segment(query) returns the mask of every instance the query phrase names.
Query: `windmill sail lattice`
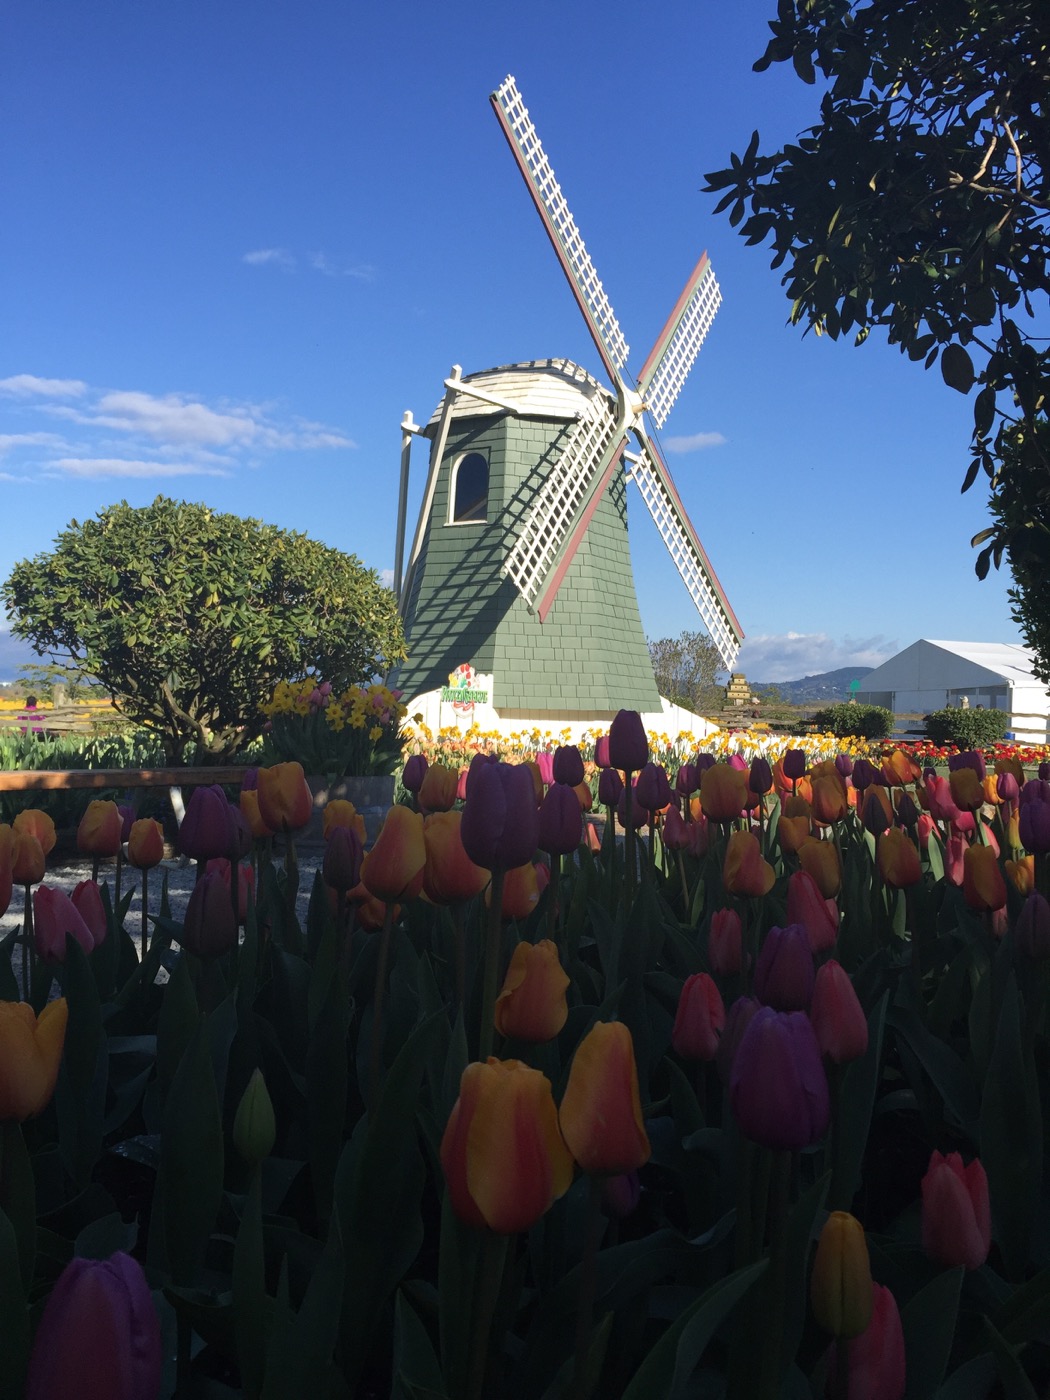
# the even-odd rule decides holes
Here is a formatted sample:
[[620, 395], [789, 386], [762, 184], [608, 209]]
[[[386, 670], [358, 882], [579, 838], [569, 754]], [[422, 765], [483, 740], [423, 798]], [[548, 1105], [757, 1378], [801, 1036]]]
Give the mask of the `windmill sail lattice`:
[[662, 428], [689, 374], [721, 302], [721, 292], [706, 254], [700, 261], [639, 377], [639, 390], [657, 427]]

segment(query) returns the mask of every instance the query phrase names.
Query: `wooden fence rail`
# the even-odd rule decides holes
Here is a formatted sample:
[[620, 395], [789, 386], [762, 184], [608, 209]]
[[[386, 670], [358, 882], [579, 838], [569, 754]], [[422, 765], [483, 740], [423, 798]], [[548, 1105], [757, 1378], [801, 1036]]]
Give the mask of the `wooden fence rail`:
[[245, 766], [216, 766], [142, 769], [0, 770], [0, 792], [93, 789], [110, 789], [162, 787], [173, 788], [206, 784], [240, 784], [245, 772]]

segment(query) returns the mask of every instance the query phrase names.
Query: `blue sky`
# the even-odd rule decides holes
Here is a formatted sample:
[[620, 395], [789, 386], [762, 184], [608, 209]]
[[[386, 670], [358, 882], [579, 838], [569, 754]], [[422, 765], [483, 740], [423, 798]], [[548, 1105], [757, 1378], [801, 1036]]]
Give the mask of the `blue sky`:
[[[987, 522], [980, 486], [961, 496], [972, 405], [875, 336], [861, 349], [805, 337], [785, 325], [788, 306], [765, 249], [747, 248], [699, 187], [758, 127], [766, 147], [790, 139], [815, 118], [818, 95], [781, 68], [754, 75], [774, 1], [575, 4], [535, 0], [529, 7], [275, 0], [146, 6], [139, 0], [9, 0], [0, 13], [0, 191], [0, 577], [18, 560], [47, 550], [60, 529], [121, 499], [145, 505], [161, 492], [304, 531], [385, 571], [393, 564], [401, 414], [430, 417], [453, 362], [469, 372], [517, 360], [565, 355], [598, 372], [601, 366], [486, 99], [507, 72], [513, 72], [640, 367], [699, 252], [708, 248], [725, 300], [661, 439], [672, 474], [748, 638], [739, 663], [754, 680], [782, 680], [851, 663], [874, 664], [920, 637], [1016, 641], [1003, 575], [978, 583], [968, 539]], [[675, 635], [699, 622], [640, 500], [632, 490], [631, 541], [642, 617], [648, 636]], [[1, 639], [0, 674], [18, 664], [11, 638]], [[417, 446], [411, 519], [426, 470]]]

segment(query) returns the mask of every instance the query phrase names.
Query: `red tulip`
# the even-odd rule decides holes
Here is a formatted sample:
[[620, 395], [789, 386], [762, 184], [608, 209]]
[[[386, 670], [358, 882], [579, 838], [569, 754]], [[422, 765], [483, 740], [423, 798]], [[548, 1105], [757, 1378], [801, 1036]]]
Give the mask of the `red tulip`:
[[727, 908], [713, 911], [708, 940], [708, 957], [713, 971], [720, 975], [738, 974], [742, 969], [742, 925], [740, 915], [734, 910]]
[[838, 962], [831, 959], [818, 968], [809, 1014], [821, 1050], [833, 1063], [842, 1064], [858, 1058], [865, 1053], [868, 1043], [868, 1031], [867, 1022], [850, 978]]
[[687, 1060], [710, 1061], [716, 1058], [721, 1032], [725, 1024], [725, 1008], [717, 986], [707, 973], [697, 973], [687, 979], [681, 992], [672, 1033], [672, 1045], [677, 1054]]
[[92, 880], [84, 880], [77, 884], [71, 893], [71, 902], [83, 919], [91, 935], [94, 947], [98, 947], [105, 940], [108, 930], [108, 922], [98, 883]]
[[185, 950], [201, 958], [217, 958], [230, 951], [237, 944], [238, 930], [232, 907], [229, 886], [216, 871], [212, 870], [197, 881], [188, 901], [179, 941]]
[[[834, 946], [837, 937], [839, 918], [837, 905], [834, 899], [825, 899], [815, 879], [807, 869], [792, 873], [788, 881], [787, 920], [791, 923], [801, 924], [805, 928], [811, 949], [814, 953], [826, 951]], [[824, 845], [829, 843], [821, 842], [816, 844]]]
[[838, 1346], [846, 1346], [848, 1371], [847, 1400], [903, 1400], [906, 1386], [905, 1348], [899, 1311], [894, 1297], [888, 1288], [872, 1283], [872, 1317], [867, 1329], [857, 1337], [835, 1343], [831, 1349], [830, 1375], [836, 1374]]

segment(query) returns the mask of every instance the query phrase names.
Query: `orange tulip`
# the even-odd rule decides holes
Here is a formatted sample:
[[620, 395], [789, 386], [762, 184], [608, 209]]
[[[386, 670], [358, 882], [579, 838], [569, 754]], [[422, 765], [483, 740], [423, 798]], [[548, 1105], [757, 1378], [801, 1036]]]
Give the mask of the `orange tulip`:
[[361, 881], [373, 895], [388, 902], [397, 899], [416, 898], [422, 890], [426, 857], [422, 816], [403, 806], [394, 806], [388, 812], [375, 843], [363, 860], [361, 872]]
[[700, 793], [702, 811], [709, 820], [724, 822], [732, 821], [739, 817], [748, 799], [747, 773], [724, 763], [718, 763], [706, 769], [702, 775]]
[[918, 850], [902, 828], [890, 827], [878, 838], [877, 857], [878, 868], [884, 881], [893, 888], [904, 888], [921, 882], [922, 873]]
[[974, 769], [967, 767], [954, 770], [949, 773], [949, 785], [952, 799], [961, 810], [973, 812], [982, 806], [985, 800], [984, 786]]
[[638, 1081], [631, 1032], [623, 1022], [596, 1023], [577, 1047], [559, 1113], [562, 1136], [574, 1158], [585, 1172], [595, 1175], [616, 1175], [640, 1169], [652, 1152], [642, 1119]]
[[248, 825], [253, 838], [259, 840], [267, 838], [273, 835], [273, 831], [262, 818], [259, 803], [259, 795], [257, 789], [241, 790], [239, 797], [239, 804], [240, 810]]
[[123, 818], [115, 802], [95, 799], [90, 802], [79, 823], [76, 839], [78, 851], [93, 857], [115, 857], [119, 851], [122, 843]]
[[433, 764], [428, 767], [417, 795], [417, 800], [423, 813], [448, 811], [453, 807], [457, 799], [459, 777], [458, 772], [440, 764]]
[[845, 785], [837, 774], [833, 777], [824, 775], [813, 780], [812, 810], [814, 818], [818, 821], [827, 824], [842, 820], [848, 812], [848, 806]]
[[30, 808], [18, 813], [11, 824], [16, 832], [32, 835], [38, 842], [44, 857], [52, 851], [56, 842], [56, 832], [53, 820], [46, 812]]
[[[384, 925], [387, 906], [386, 902], [373, 896], [362, 882], [346, 893], [348, 901], [355, 905], [357, 922], [360, 927], [368, 931], [379, 931]], [[334, 916], [336, 909], [336, 891], [331, 890], [332, 899], [331, 904]], [[400, 912], [400, 905], [394, 904], [392, 918], [396, 920]]]
[[1018, 783], [1019, 787], [1023, 787], [1026, 780], [1024, 770], [1020, 760], [1016, 755], [997, 758], [994, 765], [994, 772], [997, 777], [1002, 774], [1008, 772], [1014, 776]]
[[432, 903], [446, 905], [462, 902], [478, 895], [490, 881], [490, 872], [470, 861], [463, 847], [460, 830], [463, 813], [456, 811], [433, 813], [425, 818], [423, 825], [425, 860], [423, 891]]
[[809, 821], [813, 815], [812, 805], [809, 798], [801, 795], [794, 795], [788, 794], [782, 800], [782, 816], [791, 817], [805, 816]]
[[439, 1150], [453, 1211], [467, 1224], [506, 1235], [529, 1229], [568, 1188], [573, 1178], [573, 1161], [559, 1131], [550, 1082], [543, 1074], [516, 1060], [502, 1061], [492, 1058], [485, 1063], [468, 1064], [461, 1077], [460, 1094], [449, 1118]]
[[1004, 907], [1007, 899], [1007, 891], [995, 850], [990, 846], [975, 844], [966, 849], [964, 856], [963, 890], [965, 898], [970, 907], [980, 911], [994, 911]]
[[841, 860], [837, 846], [834, 841], [809, 838], [798, 849], [798, 854], [802, 869], [809, 873], [817, 885], [824, 899], [832, 899], [837, 896], [841, 887], [842, 870]]
[[332, 829], [336, 827], [343, 827], [355, 832], [363, 844], [367, 841], [367, 836], [365, 820], [362, 814], [358, 813], [353, 803], [344, 799], [333, 799], [327, 803], [323, 810], [322, 819], [322, 834], [326, 842]]
[[9, 905], [13, 886], [12, 863], [14, 847], [17, 840], [11, 827], [6, 824], [0, 824], [0, 917], [5, 913]]
[[66, 998], [62, 997], [46, 1004], [38, 1018], [29, 1004], [18, 1002], [0, 1002], [0, 1121], [22, 1121], [43, 1111], [53, 1095], [63, 1051], [68, 1013]]
[[293, 761], [258, 769], [257, 795], [261, 818], [273, 832], [294, 831], [303, 827], [309, 822], [313, 809], [313, 797], [305, 778], [302, 765]]
[[914, 761], [900, 750], [896, 749], [889, 755], [883, 757], [880, 764], [882, 775], [890, 786], [903, 786], [915, 783], [922, 777], [922, 771]]
[[128, 839], [128, 860], [131, 865], [140, 869], [152, 869], [162, 860], [164, 852], [163, 830], [160, 822], [150, 818], [144, 818], [133, 822]]
[[28, 831], [20, 831], [15, 827], [11, 858], [12, 882], [21, 885], [29, 885], [39, 883], [45, 876], [45, 854], [37, 837]]
[[593, 796], [590, 785], [585, 781], [583, 781], [574, 787], [580, 806], [581, 812], [586, 813], [592, 809], [593, 803]]
[[523, 765], [530, 773], [532, 780], [537, 807], [542, 800], [544, 793], [545, 786], [541, 772], [538, 763], [533, 760], [525, 760]]
[[797, 853], [803, 844], [811, 838], [811, 822], [809, 816], [785, 816], [781, 815], [777, 829], [782, 849], [788, 852]]
[[568, 1016], [566, 993], [570, 980], [562, 968], [557, 947], [551, 940], [544, 939], [534, 945], [522, 941], [516, 947], [495, 1007], [495, 1026], [501, 1035], [535, 1043], [543, 1043], [554, 1039], [563, 1028]]
[[[539, 870], [546, 867], [538, 867], [530, 861], [520, 866], [513, 867], [505, 872], [501, 906], [501, 919], [523, 921], [532, 913], [536, 906], [541, 892], [539, 881]], [[486, 890], [485, 901], [487, 907], [491, 904], [491, 886]]]
[[726, 849], [723, 870], [723, 884], [725, 889], [733, 894], [760, 896], [767, 894], [775, 882], [775, 873], [773, 867], [763, 859], [758, 839], [751, 831], [735, 831], [730, 834]]
[[1005, 839], [1008, 846], [1013, 850], [1018, 851], [1022, 846], [1019, 828], [1019, 812], [1015, 809], [1011, 814], [1006, 824]]
[[1005, 867], [1007, 876], [1017, 891], [1023, 896], [1029, 895], [1035, 889], [1035, 862], [1034, 855], [1028, 854], [1017, 860], [1006, 860]]
[[988, 774], [983, 781], [982, 785], [985, 803], [994, 806], [999, 806], [1001, 802], [997, 786], [997, 776], [993, 774]]

